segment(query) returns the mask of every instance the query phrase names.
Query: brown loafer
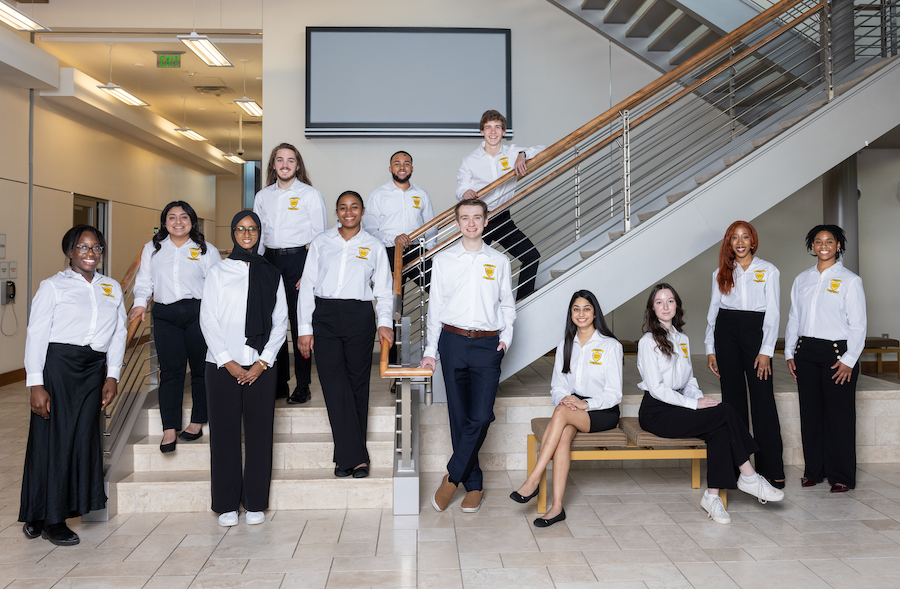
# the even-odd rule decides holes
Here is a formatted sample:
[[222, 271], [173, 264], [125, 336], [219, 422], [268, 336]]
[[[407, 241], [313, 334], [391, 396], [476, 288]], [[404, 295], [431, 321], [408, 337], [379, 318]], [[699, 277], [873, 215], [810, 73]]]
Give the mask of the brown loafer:
[[468, 491], [460, 506], [462, 512], [469, 513], [473, 513], [479, 510], [484, 499], [483, 491], [479, 490]]
[[849, 486], [842, 483], [833, 483], [830, 492], [833, 493], [839, 493], [846, 492], [850, 490]]
[[814, 486], [818, 483], [806, 477], [802, 477], [801, 480], [801, 486], [804, 487], [810, 487]]
[[442, 480], [442, 483], [434, 493], [432, 497], [432, 506], [439, 512], [445, 511], [457, 489], [457, 485], [449, 481], [449, 475], [445, 475]]

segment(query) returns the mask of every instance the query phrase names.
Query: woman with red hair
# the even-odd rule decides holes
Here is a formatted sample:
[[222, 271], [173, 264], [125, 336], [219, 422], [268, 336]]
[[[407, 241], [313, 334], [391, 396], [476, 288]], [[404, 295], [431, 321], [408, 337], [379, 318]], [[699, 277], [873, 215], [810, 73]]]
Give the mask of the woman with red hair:
[[753, 433], [760, 450], [756, 455], [756, 468], [775, 488], [784, 489], [783, 446], [774, 395], [771, 364], [779, 328], [779, 271], [774, 265], [754, 255], [758, 249], [758, 235], [752, 225], [745, 221], [734, 221], [726, 231], [719, 253], [719, 266], [712, 274], [712, 290], [705, 341], [709, 369], [720, 379], [722, 400], [735, 408], [749, 429], [748, 398], [753, 420]]

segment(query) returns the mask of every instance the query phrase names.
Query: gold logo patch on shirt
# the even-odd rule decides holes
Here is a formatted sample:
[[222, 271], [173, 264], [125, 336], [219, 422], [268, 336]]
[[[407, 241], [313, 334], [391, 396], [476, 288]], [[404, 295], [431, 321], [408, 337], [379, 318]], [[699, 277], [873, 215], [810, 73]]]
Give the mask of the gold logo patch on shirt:
[[101, 283], [100, 285], [103, 292], [103, 295], [108, 297], [115, 298], [115, 297], [112, 293], [113, 289], [112, 285], [104, 283]]
[[201, 254], [201, 249], [199, 248], [190, 248], [189, 253], [189, 259], [192, 260], [199, 261], [199, 257]]
[[843, 281], [836, 279], [830, 279], [830, 286], [827, 290], [830, 292], [839, 294], [839, 289]]
[[501, 165], [503, 171], [506, 171], [510, 169], [508, 158], [509, 157], [502, 157], [498, 160]]
[[761, 282], [759, 283], [765, 282], [765, 270], [756, 270], [758, 271], [754, 271], [754, 282]]
[[356, 257], [360, 259], [367, 260], [368, 260], [368, 256], [370, 252], [370, 248], [359, 247], [358, 250], [358, 254]]
[[495, 280], [495, 276], [496, 268], [494, 265], [484, 264], [484, 273], [485, 271], [484, 279], [489, 280]]
[[592, 349], [590, 364], [602, 365], [602, 361], [601, 361], [604, 350], [602, 349]]
[[298, 210], [299, 198], [297, 197], [293, 197], [289, 199], [289, 205], [288, 210]]
[[682, 351], [684, 359], [685, 358], [689, 358], [688, 351], [688, 344], [684, 343], [679, 344], [679, 345]]
[[421, 209], [422, 198], [419, 196], [412, 196], [413, 207], [416, 209]]

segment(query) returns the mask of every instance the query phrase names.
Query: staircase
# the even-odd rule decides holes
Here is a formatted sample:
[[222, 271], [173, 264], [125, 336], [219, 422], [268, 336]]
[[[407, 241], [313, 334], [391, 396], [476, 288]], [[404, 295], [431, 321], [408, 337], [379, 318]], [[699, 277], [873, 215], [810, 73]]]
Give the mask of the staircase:
[[[336, 478], [333, 473], [333, 442], [327, 414], [320, 390], [313, 390], [313, 400], [301, 406], [287, 405], [284, 400], [276, 401], [273, 470], [269, 509], [299, 509], [388, 508], [392, 506], [392, 484], [395, 410], [382, 381], [373, 377], [373, 399], [383, 399], [378, 406], [370, 406], [367, 444], [372, 464], [369, 477], [362, 479]], [[204, 436], [193, 442], [179, 441], [176, 452], [162, 455], [159, 450], [162, 433], [158, 405], [142, 410], [139, 417], [150, 434], [133, 445], [134, 471], [116, 484], [115, 498], [119, 512], [130, 513], [208, 511], [211, 506], [209, 436], [208, 428], [204, 425]], [[190, 406], [183, 410], [183, 425], [190, 423]]]

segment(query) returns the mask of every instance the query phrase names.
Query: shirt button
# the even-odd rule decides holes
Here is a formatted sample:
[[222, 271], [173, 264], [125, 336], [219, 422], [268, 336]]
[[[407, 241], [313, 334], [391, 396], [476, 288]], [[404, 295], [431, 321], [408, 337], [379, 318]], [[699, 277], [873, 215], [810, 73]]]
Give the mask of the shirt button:
[[838, 344], [837, 343], [833, 343], [833, 347], [836, 348], [838, 347]]

